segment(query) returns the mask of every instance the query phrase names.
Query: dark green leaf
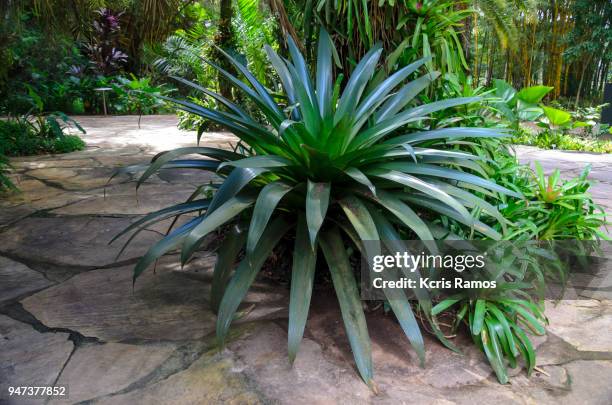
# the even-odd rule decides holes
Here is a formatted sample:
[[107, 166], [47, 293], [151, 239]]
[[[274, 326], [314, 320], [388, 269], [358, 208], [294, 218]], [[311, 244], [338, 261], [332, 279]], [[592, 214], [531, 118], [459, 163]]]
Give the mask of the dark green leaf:
[[218, 249], [217, 258], [213, 272], [213, 279], [211, 285], [211, 309], [217, 314], [220, 302], [224, 294], [226, 286], [233, 270], [237, 258], [240, 251], [244, 246], [247, 234], [239, 225], [235, 225], [230, 228], [225, 239]]
[[288, 340], [288, 349], [289, 359], [291, 363], [295, 360], [306, 324], [312, 293], [317, 255], [316, 249], [309, 242], [309, 238], [307, 224], [304, 216], [300, 214], [296, 231], [296, 238], [293, 255], [293, 262], [291, 280], [289, 311]]
[[479, 335], [483, 328], [484, 320], [486, 309], [486, 301], [482, 299], [477, 299], [474, 308], [474, 312], [473, 321], [471, 325], [471, 331], [473, 335]]
[[374, 387], [370, 339], [368, 334], [365, 316], [362, 309], [357, 286], [338, 228], [334, 228], [322, 232], [319, 242], [328, 264], [335, 290], [338, 298], [345, 327], [351, 348], [361, 377], [369, 386]]
[[291, 191], [292, 187], [280, 181], [276, 181], [268, 184], [261, 190], [256, 202], [250, 224], [247, 242], [247, 255], [251, 256], [255, 252], [255, 248], [271, 217], [279, 202], [286, 193]]
[[312, 246], [315, 246], [317, 235], [324, 221], [328, 207], [331, 187], [330, 183], [314, 183], [309, 180], [307, 185], [306, 208], [306, 216], [310, 239]]
[[238, 196], [230, 199], [213, 212], [206, 215], [203, 219], [185, 238], [183, 242], [181, 254], [181, 261], [184, 265], [199, 246], [204, 237], [217, 228], [236, 217], [241, 212], [252, 205], [255, 199], [251, 197], [242, 196]]
[[282, 218], [277, 216], [270, 224], [260, 239], [256, 249], [259, 254], [253, 257], [253, 261], [245, 260], [242, 261], [227, 286], [219, 307], [216, 329], [217, 337], [222, 346], [237, 309], [254, 280], [261, 267], [278, 242], [288, 230], [291, 226]]

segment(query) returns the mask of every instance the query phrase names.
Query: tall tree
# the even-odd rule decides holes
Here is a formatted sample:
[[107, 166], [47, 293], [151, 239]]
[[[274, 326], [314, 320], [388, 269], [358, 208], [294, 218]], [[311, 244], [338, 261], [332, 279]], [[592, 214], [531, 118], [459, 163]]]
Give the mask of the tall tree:
[[568, 72], [568, 79], [573, 81], [574, 85], [567, 88], [567, 94], [575, 95], [575, 101], [577, 105], [583, 95], [591, 96], [603, 92], [603, 86], [608, 79], [607, 75], [608, 67], [612, 61], [612, 56], [610, 50], [610, 44], [612, 40], [612, 3], [608, 0], [574, 0], [571, 11], [574, 21], [573, 30], [568, 34], [567, 41], [568, 45], [563, 57], [571, 68]]
[[[227, 51], [231, 52], [235, 47], [235, 39], [232, 27], [232, 21], [233, 13], [232, 0], [220, 0], [220, 13], [217, 31], [215, 38], [215, 44], [220, 48], [227, 52]], [[232, 99], [232, 88], [231, 83], [220, 73], [218, 74], [219, 90], [221, 95], [229, 99]], [[235, 73], [232, 66], [227, 59], [220, 55], [220, 52], [214, 52], [216, 61], [226, 70]]]

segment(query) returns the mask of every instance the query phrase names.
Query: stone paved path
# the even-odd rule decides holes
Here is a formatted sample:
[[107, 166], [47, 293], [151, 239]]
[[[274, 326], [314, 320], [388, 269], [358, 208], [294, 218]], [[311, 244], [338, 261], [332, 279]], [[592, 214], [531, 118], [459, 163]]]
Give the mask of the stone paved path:
[[[230, 342], [223, 350], [214, 345], [214, 318], [207, 301], [214, 253], [202, 251], [194, 262], [182, 270], [172, 255], [160, 261], [156, 273], [147, 271], [132, 290], [131, 269], [136, 260], [164, 228], [155, 226], [142, 235], [117, 259], [120, 244], [107, 245], [113, 235], [144, 213], [185, 199], [196, 183], [203, 181], [203, 173], [163, 174], [153, 179], [136, 194], [129, 179], [118, 179], [104, 190], [108, 178], [116, 167], [142, 161], [161, 150], [194, 143], [194, 135], [177, 131], [175, 117], [143, 117], [142, 129], [137, 129], [137, 117], [79, 118], [87, 132], [88, 150], [64, 155], [23, 158], [14, 161], [22, 193], [0, 201], [0, 404], [41, 403], [45, 401], [7, 398], [6, 385], [69, 385], [69, 399], [46, 401], [53, 403], [143, 404], [276, 403], [298, 404], [329, 403], [405, 403], [409, 404], [474, 403], [544, 403], [567, 404], [582, 403], [609, 404], [612, 397], [612, 305], [610, 301], [582, 300], [549, 307], [550, 328], [547, 337], [537, 338], [539, 372], [528, 379], [522, 370], [515, 371], [509, 385], [500, 386], [480, 353], [467, 343], [466, 335], [455, 338], [466, 348], [464, 355], [452, 353], [427, 336], [427, 365], [422, 370], [397, 324], [388, 317], [368, 317], [373, 346], [376, 379], [383, 393], [375, 397], [357, 378], [336, 303], [328, 291], [316, 291], [305, 338], [293, 368], [286, 361], [286, 286], [257, 283], [247, 297], [247, 305], [255, 304], [254, 310], [233, 327]], [[519, 156], [526, 160], [540, 159], [547, 170], [561, 166], [564, 175], [574, 175], [585, 162], [593, 162], [593, 177], [601, 181], [593, 194], [612, 213], [612, 157], [519, 148]], [[225, 133], [207, 133], [203, 142], [225, 146], [234, 139]]]

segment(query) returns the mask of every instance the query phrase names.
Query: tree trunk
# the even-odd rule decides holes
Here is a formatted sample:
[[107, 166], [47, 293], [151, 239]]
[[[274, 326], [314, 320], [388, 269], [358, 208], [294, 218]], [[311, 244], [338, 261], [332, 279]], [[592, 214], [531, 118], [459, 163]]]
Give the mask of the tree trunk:
[[462, 34], [463, 44], [463, 49], [465, 57], [468, 67], [471, 66], [472, 53], [471, 50], [471, 37], [472, 25], [475, 14], [466, 18], [463, 23], [464, 28]]
[[[232, 27], [232, 17], [233, 15], [232, 0], [220, 0], [220, 17], [217, 34], [215, 38], [215, 44], [225, 51], [231, 50], [234, 46], [234, 37]], [[219, 91], [222, 96], [232, 100], [232, 87], [230, 82], [220, 73], [218, 73]], [[218, 51], [215, 58], [222, 68], [223, 68], [231, 73], [235, 72], [230, 62]]]
[[294, 41], [302, 53], [305, 53], [305, 49], [303, 44], [298, 35], [295, 28], [290, 20], [286, 10], [284, 6], [283, 1], [279, 0], [269, 0], [269, 5], [271, 10], [277, 17], [280, 26], [285, 37], [291, 36]]
[[578, 87], [576, 96], [575, 105], [577, 109], [578, 105], [583, 84], [586, 69], [589, 64], [590, 60], [592, 56], [589, 56], [587, 60], [583, 65], [583, 66]]
[[[474, 83], [475, 87], [479, 87], [481, 72], [481, 67], [485, 52], [488, 41], [488, 32], [486, 32], [482, 42], [482, 48], [475, 58]], [[478, 45], [476, 45], [476, 49], [478, 49]]]
[[609, 66], [610, 66], [607, 62], [606, 64], [601, 78], [601, 82], [597, 90], [602, 96], [607, 80], [608, 73], [609, 71]]
[[508, 47], [506, 51], [505, 66], [505, 74], [504, 74], [506, 82], [511, 83], [512, 83], [512, 72], [511, 57], [510, 48]]
[[535, 55], [535, 37], [536, 23], [532, 23], [533, 29], [531, 32], [530, 45], [529, 49], [527, 52], [527, 64], [526, 69], [525, 86], [527, 87], [531, 86], [532, 76], [532, 66]]
[[492, 82], [494, 63], [494, 47], [490, 45], [488, 56], [487, 70], [486, 81], [486, 86], [490, 86]]
[[563, 90], [562, 95], [567, 97], [569, 78], [569, 74], [571, 63], [567, 62], [566, 65], [565, 72], [563, 76]]
[[[556, 0], [551, 0], [550, 17], [551, 26], [550, 30], [551, 36], [548, 42], [548, 47], [547, 54], [548, 62], [546, 65], [545, 84], [554, 87], [557, 58], [556, 59], [557, 39], [558, 39], [557, 32], [558, 22], [557, 24], [558, 12], [558, 5]], [[556, 88], [553, 92], [553, 99], [556, 92]]]

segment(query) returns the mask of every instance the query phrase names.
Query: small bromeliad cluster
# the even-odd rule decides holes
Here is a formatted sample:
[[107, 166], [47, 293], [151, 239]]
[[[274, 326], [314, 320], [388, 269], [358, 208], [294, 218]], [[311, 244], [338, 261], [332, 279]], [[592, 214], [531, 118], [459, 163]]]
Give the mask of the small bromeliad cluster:
[[[295, 238], [289, 309], [288, 357], [294, 360], [306, 324], [317, 260], [325, 259], [338, 298], [347, 334], [361, 378], [374, 388], [370, 341], [356, 283], [345, 245], [350, 243], [363, 252], [363, 240], [392, 243], [401, 239], [434, 240], [443, 236], [431, 221], [443, 215], [488, 238], [499, 240], [503, 235], [485, 222], [498, 221], [504, 230], [505, 220], [493, 204], [479, 197], [485, 195], [494, 200], [502, 195], [520, 196], [484, 177], [479, 167], [486, 164], [483, 158], [454, 148], [466, 138], [503, 137], [508, 134], [497, 129], [453, 127], [432, 129], [427, 126], [428, 116], [434, 112], [480, 101], [473, 97], [456, 98], [422, 104], [416, 103], [416, 96], [438, 77], [438, 72], [417, 73], [427, 60], [420, 60], [398, 70], [389, 76], [374, 75], [382, 50], [378, 45], [368, 52], [357, 65], [342, 91], [333, 77], [333, 45], [329, 36], [323, 29], [320, 34], [315, 77], [311, 78], [306, 62], [289, 37], [290, 62], [267, 48], [269, 58], [281, 81], [285, 94], [281, 99], [269, 91], [239, 62], [224, 54], [247, 81], [240, 80], [212, 62], [208, 62], [256, 104], [266, 119], [266, 123], [258, 122], [237, 105], [209, 90], [182, 79], [178, 80], [199, 90], [224, 108], [214, 110], [186, 101], [174, 100], [182, 109], [225, 127], [240, 139], [240, 147], [233, 151], [200, 146], [176, 149], [155, 156], [140, 178], [139, 185], [160, 169], [187, 168], [216, 172], [222, 178], [212, 198], [201, 187], [185, 202], [147, 215], [122, 232], [119, 236], [165, 219], [191, 214], [188, 221], [172, 230], [143, 256], [134, 269], [134, 280], [161, 256], [174, 249], [181, 249], [181, 263], [187, 263], [208, 234], [225, 225], [228, 230], [215, 267], [211, 303], [218, 314], [217, 335], [222, 343], [239, 306], [269, 254], [282, 238]], [[424, 361], [424, 342], [409, 301], [403, 293], [388, 297], [389, 305], [419, 357]], [[423, 313], [440, 339], [446, 341], [433, 318], [430, 299], [424, 291], [418, 298]], [[201, 155], [198, 159], [180, 159], [188, 155]], [[245, 258], [234, 266], [242, 250]], [[478, 215], [488, 216], [488, 221], [478, 220]]]

